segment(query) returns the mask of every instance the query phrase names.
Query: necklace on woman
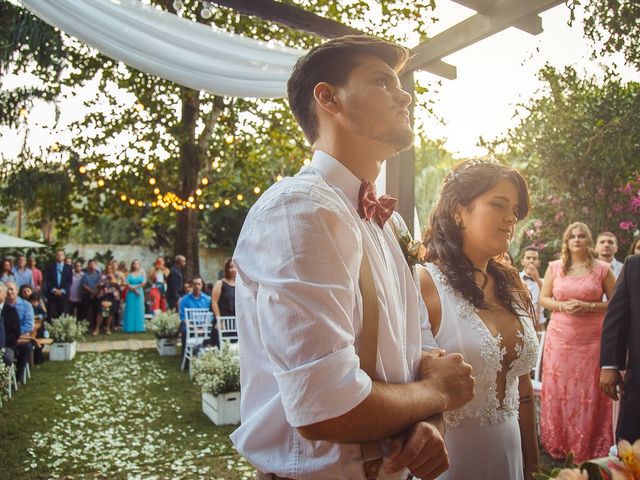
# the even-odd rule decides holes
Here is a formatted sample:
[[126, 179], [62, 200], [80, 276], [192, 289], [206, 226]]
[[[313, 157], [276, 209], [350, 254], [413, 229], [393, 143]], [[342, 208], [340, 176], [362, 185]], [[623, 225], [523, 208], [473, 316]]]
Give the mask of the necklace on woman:
[[575, 264], [571, 265], [571, 268], [577, 268], [575, 269], [588, 265], [589, 262], [587, 261], [584, 262], [579, 264]]

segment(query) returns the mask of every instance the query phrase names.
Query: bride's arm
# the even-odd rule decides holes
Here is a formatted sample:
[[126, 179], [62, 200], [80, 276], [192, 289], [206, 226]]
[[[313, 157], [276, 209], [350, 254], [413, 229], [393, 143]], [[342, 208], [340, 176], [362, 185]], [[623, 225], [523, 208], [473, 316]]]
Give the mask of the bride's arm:
[[525, 480], [531, 480], [534, 472], [538, 471], [539, 455], [535, 421], [535, 408], [533, 390], [530, 375], [526, 374], [519, 377], [519, 396], [520, 400], [519, 411], [519, 424], [521, 437], [524, 468], [524, 476]]

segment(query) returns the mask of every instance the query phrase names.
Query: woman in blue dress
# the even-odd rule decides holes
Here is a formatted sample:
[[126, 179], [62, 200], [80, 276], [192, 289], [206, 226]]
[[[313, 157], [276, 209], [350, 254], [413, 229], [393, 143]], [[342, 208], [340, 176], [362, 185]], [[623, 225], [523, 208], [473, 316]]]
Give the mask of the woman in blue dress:
[[141, 269], [141, 265], [138, 260], [134, 260], [131, 265], [131, 270], [126, 279], [127, 293], [125, 303], [123, 326], [123, 332], [130, 333], [145, 332], [144, 319], [144, 292], [143, 288], [146, 281], [145, 274]]

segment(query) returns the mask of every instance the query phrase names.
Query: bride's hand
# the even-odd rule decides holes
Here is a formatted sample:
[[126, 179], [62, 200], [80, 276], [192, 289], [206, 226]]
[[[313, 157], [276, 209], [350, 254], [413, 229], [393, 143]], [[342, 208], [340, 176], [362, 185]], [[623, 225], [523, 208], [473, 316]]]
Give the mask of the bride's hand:
[[449, 459], [443, 436], [444, 427], [441, 414], [427, 420], [416, 424], [407, 431], [393, 438], [390, 444], [390, 461], [385, 467], [386, 473], [392, 473], [408, 468], [415, 477], [425, 480], [435, 479], [449, 468]]

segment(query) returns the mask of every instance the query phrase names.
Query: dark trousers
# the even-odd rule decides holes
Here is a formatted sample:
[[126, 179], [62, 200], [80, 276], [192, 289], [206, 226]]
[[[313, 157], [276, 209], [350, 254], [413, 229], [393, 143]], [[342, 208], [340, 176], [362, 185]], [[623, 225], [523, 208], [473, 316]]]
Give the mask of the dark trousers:
[[89, 296], [84, 296], [82, 302], [82, 307], [84, 312], [85, 318], [89, 321], [89, 330], [94, 330], [96, 325], [96, 317], [100, 307], [100, 303], [97, 298], [93, 298]]
[[28, 343], [23, 345], [19, 345], [14, 348], [17, 358], [17, 377], [21, 382], [23, 378], [23, 373], [30, 358], [31, 353], [33, 349], [33, 345], [30, 343]]
[[69, 314], [73, 315], [76, 317], [77, 321], [80, 321], [85, 319], [85, 315], [83, 305], [81, 301], [75, 302], [70, 300], [69, 305]]
[[65, 313], [68, 313], [68, 304], [67, 299], [64, 295], [59, 297], [51, 294], [48, 298], [47, 313], [48, 311], [48, 319], [50, 322], [54, 319]]
[[640, 439], [640, 417], [633, 414], [626, 409], [621, 409], [619, 414], [616, 431], [617, 440], [624, 439], [633, 444], [634, 440]]

